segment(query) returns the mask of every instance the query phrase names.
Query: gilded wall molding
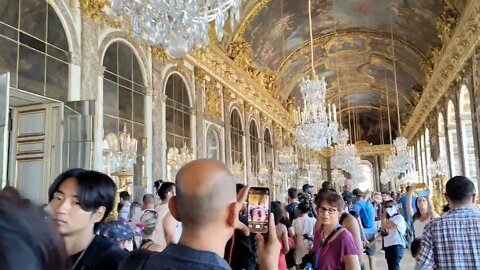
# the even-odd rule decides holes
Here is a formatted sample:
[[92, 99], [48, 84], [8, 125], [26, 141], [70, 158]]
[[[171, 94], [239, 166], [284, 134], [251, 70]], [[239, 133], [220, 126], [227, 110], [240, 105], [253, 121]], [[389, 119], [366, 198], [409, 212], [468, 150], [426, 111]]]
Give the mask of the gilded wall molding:
[[240, 67], [223, 51], [216, 44], [210, 44], [209, 46], [201, 50], [194, 51], [187, 55], [186, 60], [198, 67], [204, 70], [224, 86], [224, 98], [227, 103], [232, 102], [236, 99], [247, 101], [257, 108], [261, 112], [278, 123], [285, 129], [291, 130], [293, 126], [293, 117], [288, 111], [283, 108], [281, 103], [271, 95], [241, 67]]
[[220, 92], [221, 90], [221, 85], [219, 85], [216, 81], [212, 80], [211, 80], [206, 84], [205, 91], [205, 105], [204, 110], [207, 115], [208, 116], [216, 120], [220, 120], [222, 116], [221, 109], [222, 109], [221, 105], [222, 101]]
[[[452, 86], [452, 84], [463, 69], [468, 60], [473, 54], [479, 42], [480, 30], [479, 26], [480, 22], [480, 1], [469, 1], [462, 16], [457, 24], [457, 27], [449, 40], [451, 41], [444, 48], [441, 56], [436, 64], [430, 79], [427, 83], [421, 98], [412, 115], [404, 129], [403, 133], [410, 141], [415, 135], [419, 130], [437, 104]], [[459, 88], [453, 88], [452, 91], [459, 91]]]
[[[379, 156], [387, 154], [390, 154], [392, 151], [393, 145], [389, 144], [379, 145], [371, 145], [367, 143], [359, 142], [357, 143], [356, 144], [357, 150], [357, 154], [362, 157], [369, 156]], [[330, 148], [326, 148], [320, 151], [321, 155], [325, 157], [329, 157], [334, 154], [333, 148], [331, 146]]]

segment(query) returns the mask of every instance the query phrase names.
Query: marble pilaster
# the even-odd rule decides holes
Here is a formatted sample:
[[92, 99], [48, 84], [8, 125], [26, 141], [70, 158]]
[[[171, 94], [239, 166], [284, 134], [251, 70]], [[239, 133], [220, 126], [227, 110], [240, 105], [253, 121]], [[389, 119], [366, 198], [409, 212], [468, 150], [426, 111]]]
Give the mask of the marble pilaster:
[[206, 158], [206, 151], [205, 153], [206, 148], [205, 144], [206, 138], [205, 134], [204, 113], [205, 89], [205, 77], [202, 71], [195, 70], [195, 83], [194, 81], [195, 89], [195, 93], [196, 97], [194, 106], [195, 106], [196, 115], [196, 119], [195, 123], [196, 127], [196, 134], [193, 135], [196, 136], [196, 158]]
[[97, 80], [99, 74], [103, 75], [103, 70], [102, 63], [100, 63], [100, 56], [98, 55], [99, 31], [99, 26], [92, 20], [86, 16], [82, 16], [81, 48], [82, 53], [81, 70], [81, 93], [80, 98], [83, 100], [94, 100], [98, 98], [99, 90]]
[[153, 108], [152, 121], [153, 125], [152, 132], [152, 142], [151, 146], [153, 158], [152, 156], [153, 165], [152, 163], [153, 180], [161, 179], [165, 180], [164, 166], [166, 169], [166, 142], [165, 135], [166, 137], [165, 122], [165, 107], [166, 97], [162, 87], [164, 84], [162, 74], [163, 67], [158, 61], [153, 61], [152, 66], [153, 74], [152, 72], [153, 90]]

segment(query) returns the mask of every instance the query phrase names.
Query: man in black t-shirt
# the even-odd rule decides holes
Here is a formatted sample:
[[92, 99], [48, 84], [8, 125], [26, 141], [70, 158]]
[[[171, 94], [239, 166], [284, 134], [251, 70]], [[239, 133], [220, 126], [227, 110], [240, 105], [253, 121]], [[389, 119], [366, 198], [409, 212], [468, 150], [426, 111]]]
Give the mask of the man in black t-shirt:
[[290, 222], [293, 222], [294, 218], [295, 220], [297, 216], [297, 210], [299, 202], [297, 197], [298, 193], [297, 189], [295, 188], [289, 188], [288, 191], [288, 203], [289, 203], [286, 207], [286, 209], [289, 215]]

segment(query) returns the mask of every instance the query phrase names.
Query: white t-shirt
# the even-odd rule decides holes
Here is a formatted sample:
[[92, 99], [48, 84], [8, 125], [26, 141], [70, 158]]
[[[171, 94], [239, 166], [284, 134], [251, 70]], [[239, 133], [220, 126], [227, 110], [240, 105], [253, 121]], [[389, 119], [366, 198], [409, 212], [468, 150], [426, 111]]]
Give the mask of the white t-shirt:
[[[399, 214], [397, 214], [395, 215], [389, 219], [397, 225], [397, 227], [392, 229], [388, 229], [388, 235], [384, 237], [384, 246], [387, 247], [397, 245], [401, 245], [405, 247], [404, 237], [401, 236], [406, 234], [406, 224], [405, 220], [403, 216]], [[402, 235], [399, 234], [401, 233]]]
[[[153, 241], [158, 244], [162, 246], [166, 246], [165, 232], [164, 230], [163, 223], [164, 219], [168, 213], [170, 213], [168, 206], [168, 204], [161, 204], [156, 207], [156, 210], [158, 214], [158, 223], [156, 229], [157, 230], [156, 237], [154, 237]], [[174, 242], [178, 243], [179, 240], [182, 232], [182, 226], [181, 222], [178, 222], [177, 224]]]
[[413, 222], [414, 231], [415, 235], [415, 238], [421, 238], [423, 234], [424, 230], [426, 226], [431, 220], [429, 217], [427, 220], [421, 221], [418, 219]]
[[303, 234], [313, 236], [313, 230], [317, 219], [305, 215], [297, 218], [293, 221], [292, 226], [296, 236], [296, 248], [294, 252], [296, 264], [302, 264], [302, 259], [309, 251], [308, 242], [304, 240]]

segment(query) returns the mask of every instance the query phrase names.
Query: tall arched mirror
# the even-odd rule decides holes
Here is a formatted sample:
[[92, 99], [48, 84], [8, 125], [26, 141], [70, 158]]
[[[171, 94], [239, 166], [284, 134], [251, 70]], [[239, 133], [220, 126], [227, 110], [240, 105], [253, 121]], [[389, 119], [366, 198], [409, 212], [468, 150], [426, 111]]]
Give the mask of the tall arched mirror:
[[258, 130], [256, 122], [253, 119], [250, 123], [249, 134], [250, 132], [250, 157], [251, 171], [251, 175], [252, 177], [256, 177], [258, 173], [260, 165], [259, 162], [260, 162], [259, 155], [259, 147], [261, 142], [259, 137]]
[[271, 134], [268, 128], [267, 127], [264, 131], [264, 164], [271, 172], [273, 169], [273, 148]]
[[220, 138], [217, 129], [212, 126], [210, 126], [207, 131], [206, 138], [206, 154], [209, 159], [221, 160], [220, 151]]
[[172, 73], [168, 79], [165, 87], [166, 103], [166, 131], [167, 149], [175, 147], [180, 150], [185, 145], [191, 148], [191, 120], [192, 110], [188, 92], [187, 86], [183, 78], [177, 73]]
[[134, 184], [138, 186], [142, 185], [143, 171], [143, 152], [142, 141], [145, 137], [145, 126], [144, 102], [146, 91], [145, 85], [139, 61], [132, 49], [126, 42], [118, 41], [110, 44], [105, 53], [103, 60], [103, 64], [105, 68], [103, 84], [103, 116], [104, 132], [105, 136], [112, 134], [117, 135], [125, 129], [138, 141], [137, 154], [137, 159], [134, 168], [135, 179]]
[[233, 109], [231, 113], [230, 120], [230, 126], [231, 130], [230, 134], [231, 146], [231, 163], [233, 167], [234, 174], [243, 176], [244, 170], [244, 159], [243, 140], [244, 134], [242, 122], [240, 115], [240, 113], [237, 109]]
[[461, 175], [460, 160], [460, 152], [457, 134], [457, 126], [455, 112], [455, 107], [452, 101], [449, 101], [447, 110], [447, 125], [449, 144], [450, 155], [449, 160], [450, 160], [451, 170], [452, 176]]

